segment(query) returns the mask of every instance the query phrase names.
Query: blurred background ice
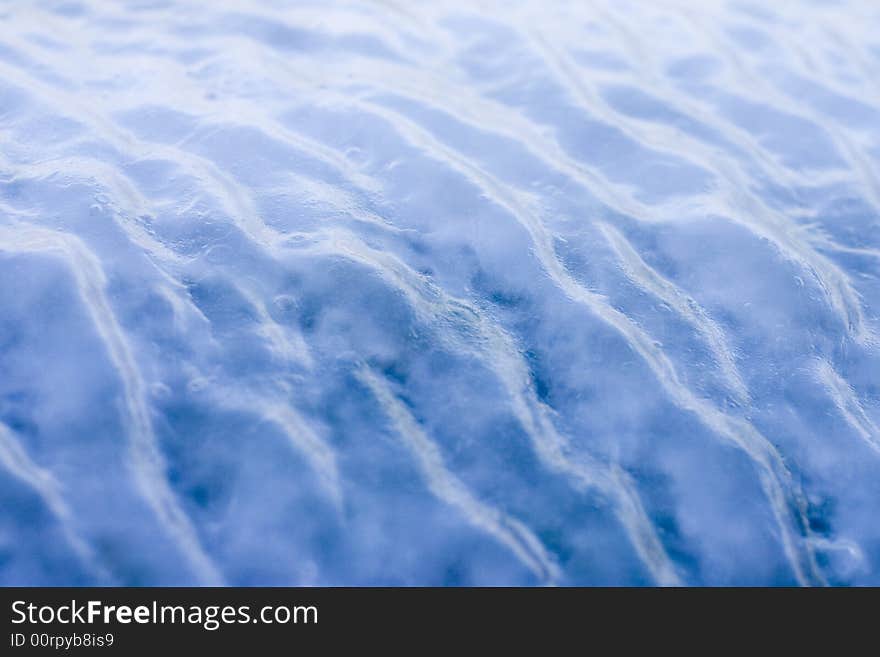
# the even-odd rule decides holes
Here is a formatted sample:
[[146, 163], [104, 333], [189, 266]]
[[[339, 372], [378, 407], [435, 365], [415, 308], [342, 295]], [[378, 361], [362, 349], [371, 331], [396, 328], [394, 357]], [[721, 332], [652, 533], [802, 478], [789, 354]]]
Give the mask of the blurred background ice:
[[880, 584], [880, 5], [875, 2], [640, 1], [552, 2], [2, 2], [0, 21], [0, 584], [454, 585], [471, 584]]

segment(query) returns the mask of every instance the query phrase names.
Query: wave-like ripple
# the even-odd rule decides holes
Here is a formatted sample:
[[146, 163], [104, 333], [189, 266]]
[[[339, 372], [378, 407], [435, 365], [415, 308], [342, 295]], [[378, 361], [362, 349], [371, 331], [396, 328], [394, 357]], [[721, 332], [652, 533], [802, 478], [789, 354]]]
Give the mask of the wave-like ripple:
[[880, 584], [880, 283], [880, 13], [873, 3], [652, 3], [432, 3], [421, 8], [382, 2], [176, 2], [4, 4], [0, 45], [0, 491], [6, 513], [0, 531], [0, 584]]

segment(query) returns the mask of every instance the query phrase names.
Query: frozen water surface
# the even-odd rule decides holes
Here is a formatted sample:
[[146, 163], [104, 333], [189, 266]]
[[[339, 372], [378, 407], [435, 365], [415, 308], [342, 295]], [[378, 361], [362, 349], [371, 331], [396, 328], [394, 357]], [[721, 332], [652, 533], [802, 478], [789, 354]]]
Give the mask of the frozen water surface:
[[875, 2], [320, 2], [214, 2], [3, 2], [0, 15], [0, 584], [411, 584], [880, 585], [880, 5]]

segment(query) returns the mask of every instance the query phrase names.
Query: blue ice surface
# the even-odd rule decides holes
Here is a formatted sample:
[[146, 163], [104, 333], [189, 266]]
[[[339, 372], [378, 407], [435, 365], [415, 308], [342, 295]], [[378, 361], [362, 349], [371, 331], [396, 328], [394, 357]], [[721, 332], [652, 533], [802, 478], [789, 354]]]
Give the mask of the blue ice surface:
[[0, 585], [263, 585], [879, 585], [880, 572], [880, 6], [875, 2], [434, 2], [154, 2], [53, 1], [0, 4]]

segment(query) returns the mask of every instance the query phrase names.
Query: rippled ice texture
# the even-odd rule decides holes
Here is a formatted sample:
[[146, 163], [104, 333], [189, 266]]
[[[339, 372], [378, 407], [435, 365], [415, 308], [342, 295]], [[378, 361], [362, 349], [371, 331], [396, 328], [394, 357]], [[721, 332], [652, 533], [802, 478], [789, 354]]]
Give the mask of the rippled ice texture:
[[4, 2], [0, 10], [0, 584], [880, 584], [880, 6], [875, 2], [374, 2]]

